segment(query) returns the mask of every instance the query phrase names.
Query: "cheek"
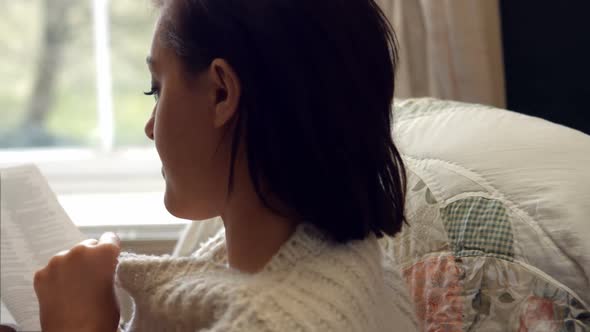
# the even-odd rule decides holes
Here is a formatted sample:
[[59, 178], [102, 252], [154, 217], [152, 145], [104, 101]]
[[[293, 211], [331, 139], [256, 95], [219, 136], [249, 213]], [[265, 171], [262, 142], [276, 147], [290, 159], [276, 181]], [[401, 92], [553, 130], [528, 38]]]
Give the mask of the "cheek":
[[225, 196], [226, 169], [224, 165], [227, 161], [223, 147], [219, 145], [220, 133], [212, 125], [212, 120], [207, 117], [207, 112], [181, 105], [161, 104], [156, 115], [154, 130], [155, 143], [162, 162], [166, 178], [166, 205], [171, 213], [180, 217], [196, 219], [212, 213], [211, 209]]
[[192, 114], [182, 109], [182, 105], [170, 105], [162, 104], [156, 115], [154, 130], [154, 136], [155, 144], [165, 169], [172, 175], [184, 175], [183, 171], [190, 168], [194, 169], [198, 169], [202, 167], [210, 153], [210, 144], [206, 127], [196, 113]]

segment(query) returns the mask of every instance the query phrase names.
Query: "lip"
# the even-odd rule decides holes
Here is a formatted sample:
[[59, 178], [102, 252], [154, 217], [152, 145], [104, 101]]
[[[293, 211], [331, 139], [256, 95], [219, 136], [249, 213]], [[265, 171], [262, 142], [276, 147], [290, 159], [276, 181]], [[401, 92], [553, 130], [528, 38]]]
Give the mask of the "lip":
[[165, 179], [165, 173], [163, 167], [161, 169], [161, 174], [164, 179]]

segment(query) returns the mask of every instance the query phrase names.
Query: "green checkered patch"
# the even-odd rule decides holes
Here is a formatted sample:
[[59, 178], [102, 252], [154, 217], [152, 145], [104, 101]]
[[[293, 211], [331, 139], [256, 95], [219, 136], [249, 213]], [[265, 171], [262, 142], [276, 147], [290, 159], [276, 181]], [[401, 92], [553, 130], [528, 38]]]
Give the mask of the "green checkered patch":
[[470, 197], [451, 203], [440, 211], [454, 252], [457, 257], [480, 256], [491, 256], [511, 260], [514, 256], [514, 250], [513, 246], [514, 240], [510, 221], [503, 203], [497, 200], [489, 199], [481, 197]]

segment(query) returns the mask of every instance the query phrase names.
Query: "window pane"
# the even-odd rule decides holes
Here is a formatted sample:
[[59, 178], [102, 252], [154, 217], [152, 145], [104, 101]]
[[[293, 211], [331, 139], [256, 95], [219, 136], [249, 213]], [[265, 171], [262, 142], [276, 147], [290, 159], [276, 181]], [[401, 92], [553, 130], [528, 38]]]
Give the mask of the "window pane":
[[115, 119], [115, 145], [123, 146], [136, 145], [145, 145], [151, 142], [146, 138], [143, 128], [154, 107], [154, 98], [143, 95], [143, 91], [149, 91], [150, 85], [150, 76], [145, 61], [149, 51], [156, 13], [150, 6], [150, 1], [110, 1], [111, 53], [113, 76], [113, 91]]
[[95, 92], [95, 74], [91, 5], [90, 1], [70, 0], [34, 0], [0, 1], [2, 8], [0, 12], [0, 52], [2, 58], [0, 68], [0, 148], [15, 148], [49, 146], [83, 146], [96, 143], [98, 138], [94, 135], [97, 122]]

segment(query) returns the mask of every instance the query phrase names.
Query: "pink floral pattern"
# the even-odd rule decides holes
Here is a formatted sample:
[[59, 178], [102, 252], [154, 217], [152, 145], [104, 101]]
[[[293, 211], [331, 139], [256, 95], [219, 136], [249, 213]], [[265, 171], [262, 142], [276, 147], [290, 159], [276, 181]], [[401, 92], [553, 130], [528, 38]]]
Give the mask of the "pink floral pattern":
[[453, 256], [433, 256], [419, 262], [404, 270], [403, 275], [410, 288], [410, 292], [415, 304], [417, 317], [422, 331], [434, 332], [443, 331], [456, 332], [463, 331], [463, 323], [462, 319], [463, 309], [463, 298], [461, 294], [462, 288], [460, 280], [461, 270], [457, 265]]
[[554, 303], [549, 299], [532, 296], [528, 298], [524, 307], [524, 311], [520, 318], [520, 323], [519, 332], [554, 332], [559, 330], [561, 323], [555, 320], [554, 307]]

